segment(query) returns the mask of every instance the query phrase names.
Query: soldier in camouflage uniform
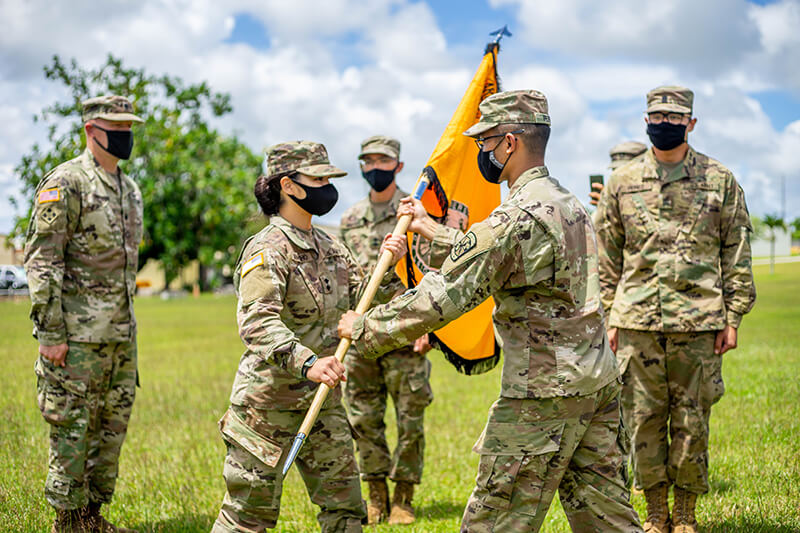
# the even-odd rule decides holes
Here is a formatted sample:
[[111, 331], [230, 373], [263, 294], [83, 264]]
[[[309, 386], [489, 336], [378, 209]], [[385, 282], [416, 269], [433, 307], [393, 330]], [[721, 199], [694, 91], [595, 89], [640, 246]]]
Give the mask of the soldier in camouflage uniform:
[[[637, 141], [625, 141], [614, 146], [610, 149], [609, 154], [611, 160], [608, 168], [613, 171], [633, 159], [643, 154], [647, 149], [646, 145]], [[600, 183], [592, 183], [592, 190], [589, 195], [591, 199], [589, 204], [597, 206], [604, 185]]]
[[736, 347], [737, 331], [743, 315], [752, 308], [755, 298], [749, 240], [751, 226], [743, 192], [730, 171], [719, 162], [692, 149], [685, 140], [697, 121], [692, 116], [693, 92], [683, 87], [660, 87], [647, 94], [648, 133], [654, 146], [642, 156], [616, 170], [602, 194], [597, 212], [601, 286], [604, 306], [609, 314], [609, 336], [623, 375], [623, 413], [631, 433], [636, 486], [644, 489], [649, 511], [645, 528], [653, 532], [669, 532], [670, 518], [667, 500], [669, 487], [674, 485], [675, 502], [671, 519], [672, 532], [696, 532], [695, 497], [708, 491], [708, 438], [710, 410], [724, 392], [721, 368], [723, 352]]
[[642, 531], [629, 501], [623, 451], [620, 445], [619, 373], [605, 334], [597, 273], [595, 237], [588, 214], [575, 197], [550, 176], [543, 160], [550, 127], [546, 97], [538, 91], [509, 91], [490, 96], [480, 104], [481, 121], [465, 132], [481, 146], [478, 163], [484, 178], [495, 183], [509, 181], [509, 196], [484, 221], [474, 224], [466, 234], [430, 220], [419, 202], [404, 201], [399, 214], [415, 213], [411, 229], [432, 240], [433, 245], [450, 251], [439, 271], [426, 274], [417, 287], [361, 316], [349, 311], [339, 324], [340, 335], [351, 337], [359, 353], [370, 358], [405, 344], [425, 332], [441, 327], [493, 295], [496, 306], [493, 316], [496, 335], [505, 353], [500, 396], [491, 409], [486, 426], [474, 449], [481, 456], [476, 484], [465, 510], [461, 530], [465, 532], [538, 532], [557, 489], [573, 531]]
[[[424, 437], [424, 411], [433, 398], [429, 381], [430, 361], [409, 344], [376, 359], [360, 358], [352, 348], [345, 359], [348, 380], [345, 386], [345, 395], [360, 457], [361, 477], [369, 485], [368, 522], [373, 525], [388, 517], [390, 524], [409, 524], [415, 521], [412, 505], [414, 485], [420, 483], [423, 469]], [[396, 214], [401, 198], [408, 195], [396, 187], [395, 176], [404, 166], [399, 160], [400, 142], [389, 137], [378, 135], [367, 139], [362, 143], [360, 157], [363, 176], [371, 185], [369, 196], [348, 209], [343, 215], [340, 228], [342, 240], [358, 263], [369, 273], [377, 265], [379, 248], [384, 236], [392, 231], [396, 223]], [[397, 416], [398, 436], [397, 447], [391, 456], [386, 440], [384, 419], [388, 393], [392, 398]], [[400, 293], [406, 288], [395, 274], [384, 291], [388, 294]], [[396, 483], [390, 516], [387, 476]], [[378, 304], [387, 303], [388, 299], [374, 301]]]
[[[336, 324], [341, 314], [356, 304], [356, 298], [364, 286], [361, 269], [339, 241], [311, 225], [312, 214], [322, 215], [333, 207], [339, 194], [328, 179], [346, 174], [330, 164], [324, 145], [306, 141], [275, 144], [267, 150], [268, 176], [258, 178], [254, 192], [263, 212], [269, 217], [267, 226], [244, 243], [234, 274], [238, 302], [237, 313], [240, 336], [246, 348], [233, 384], [230, 407], [219, 423], [227, 451], [223, 472], [228, 489], [212, 531], [219, 533], [252, 533], [275, 527], [279, 513], [283, 477], [280, 468], [320, 382], [333, 387], [296, 461], [312, 502], [321, 507], [317, 518], [323, 532], [360, 532], [366, 512], [360, 488], [352, 440], [337, 382], [344, 379], [344, 365], [332, 356], [337, 345]], [[405, 249], [402, 237], [392, 240], [396, 253]]]
[[25, 263], [29, 284], [34, 335], [39, 343], [39, 357], [35, 364], [39, 408], [50, 429], [50, 451], [45, 496], [57, 512], [53, 531], [119, 531], [100, 515], [100, 506], [111, 501], [118, 473], [118, 462], [134, 400], [137, 377], [136, 323], [133, 308], [139, 244], [142, 238], [142, 197], [137, 185], [122, 172], [117, 161], [129, 158], [133, 144], [131, 124], [140, 121], [128, 99], [120, 96], [104, 96], [83, 101], [82, 114], [88, 147], [80, 156], [56, 167], [38, 183], [25, 246]]

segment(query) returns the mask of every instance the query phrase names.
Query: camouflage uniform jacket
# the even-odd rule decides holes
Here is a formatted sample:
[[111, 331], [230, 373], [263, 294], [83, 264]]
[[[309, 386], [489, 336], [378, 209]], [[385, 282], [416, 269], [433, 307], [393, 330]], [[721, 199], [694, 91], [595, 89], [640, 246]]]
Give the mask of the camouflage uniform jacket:
[[[513, 185], [506, 200], [483, 221], [475, 224], [452, 248], [440, 271], [426, 274], [418, 286], [387, 304], [372, 309], [354, 322], [353, 337], [357, 349], [365, 356], [372, 357], [411, 341], [427, 331], [439, 328], [482, 302], [491, 295], [495, 298], [494, 327], [505, 354], [500, 396], [512, 398], [539, 398], [592, 394], [618, 377], [616, 361], [608, 346], [604, 328], [597, 268], [595, 237], [588, 214], [577, 199], [549, 175], [546, 167], [537, 167], [524, 172]], [[452, 229], [440, 229], [454, 236], [460, 232]], [[442, 235], [438, 235], [432, 245], [443, 242]]]
[[610, 313], [609, 326], [638, 330], [673, 332], [720, 330], [727, 324], [738, 328], [743, 315], [752, 308], [755, 298], [749, 238], [752, 230], [743, 192], [730, 171], [718, 162], [690, 148], [682, 164], [669, 172], [659, 165], [651, 151], [614, 171], [601, 196], [596, 219], [600, 252], [600, 274], [604, 308]]
[[96, 161], [89, 150], [85, 150], [80, 156], [60, 165], [45, 176], [38, 186], [25, 246], [25, 262], [32, 305], [30, 315], [34, 325], [34, 334], [42, 345], [53, 345], [71, 341], [95, 343], [127, 341], [135, 337], [136, 327], [133, 306], [138, 265], [138, 248], [142, 238], [142, 198], [138, 186], [120, 170], [115, 174], [106, 172]]
[[[348, 209], [341, 218], [340, 237], [360, 266], [364, 269], [364, 273], [371, 273], [378, 261], [380, 247], [385, 235], [392, 232], [397, 222], [396, 214], [402, 198], [409, 195], [397, 188], [391, 200], [384, 204], [373, 203], [368, 196]], [[404, 291], [405, 287], [399, 277], [395, 273], [390, 279], [387, 286], [381, 290], [390, 296], [384, 301], [374, 300], [375, 305], [385, 303], [390, 299], [392, 294]]]
[[[309, 407], [318, 385], [302, 377], [302, 364], [313, 354], [323, 357], [333, 355], [339, 342], [337, 327], [340, 316], [355, 306], [357, 298], [366, 285], [361, 269], [344, 246], [336, 239], [316, 227], [304, 232], [276, 214], [271, 217], [266, 227], [245, 242], [233, 277], [238, 298], [237, 315], [240, 336], [246, 348], [239, 365], [230, 399], [232, 404], [261, 408], [299, 410]], [[340, 387], [335, 387], [327, 402], [339, 402], [341, 397]]]

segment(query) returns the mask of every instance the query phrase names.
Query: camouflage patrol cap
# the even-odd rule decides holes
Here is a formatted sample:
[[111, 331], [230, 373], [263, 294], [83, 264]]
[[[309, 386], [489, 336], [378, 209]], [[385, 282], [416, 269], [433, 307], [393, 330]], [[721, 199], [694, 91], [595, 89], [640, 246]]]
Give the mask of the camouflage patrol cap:
[[135, 115], [133, 106], [127, 98], [117, 95], [106, 95], [97, 97], [90, 98], [82, 102], [82, 121], [86, 122], [92, 119], [98, 118], [110, 121], [121, 122], [126, 122], [128, 121], [142, 123], [143, 121], [139, 116]]
[[550, 125], [550, 119], [547, 100], [544, 94], [535, 90], [516, 90], [497, 93], [488, 97], [481, 102], [479, 106], [481, 117], [479, 121], [463, 133], [465, 136], [475, 137], [488, 130], [500, 124], [520, 124], [529, 123]]
[[346, 172], [330, 164], [326, 148], [322, 144], [309, 141], [295, 141], [276, 144], [266, 149], [267, 171], [267, 178], [286, 175], [292, 172], [298, 172], [317, 177], [337, 177], [346, 176]]
[[672, 112], [688, 114], [692, 114], [693, 100], [694, 95], [692, 91], [684, 87], [676, 86], [660, 86], [650, 91], [647, 95], [647, 113], [656, 112]]
[[609, 154], [611, 158], [611, 162], [608, 168], [615, 169], [641, 154], [647, 150], [647, 146], [641, 142], [635, 141], [625, 141], [627, 142], [620, 143], [611, 148]]
[[361, 142], [361, 151], [358, 158], [361, 159], [368, 154], [381, 154], [386, 155], [395, 159], [399, 159], [400, 151], [400, 142], [393, 138], [382, 135], [374, 135]]

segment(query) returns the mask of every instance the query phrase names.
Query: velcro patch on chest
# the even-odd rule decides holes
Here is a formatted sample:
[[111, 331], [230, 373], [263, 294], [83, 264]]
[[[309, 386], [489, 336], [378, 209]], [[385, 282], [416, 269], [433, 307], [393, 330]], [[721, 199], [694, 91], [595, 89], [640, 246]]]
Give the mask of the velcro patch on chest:
[[241, 276], [242, 278], [248, 273], [257, 267], [263, 266], [264, 260], [263, 253], [258, 253], [252, 257], [242, 265], [241, 272]]
[[41, 204], [51, 202], [56, 202], [60, 200], [60, 193], [58, 188], [51, 188], [40, 191], [38, 197], [38, 203]]

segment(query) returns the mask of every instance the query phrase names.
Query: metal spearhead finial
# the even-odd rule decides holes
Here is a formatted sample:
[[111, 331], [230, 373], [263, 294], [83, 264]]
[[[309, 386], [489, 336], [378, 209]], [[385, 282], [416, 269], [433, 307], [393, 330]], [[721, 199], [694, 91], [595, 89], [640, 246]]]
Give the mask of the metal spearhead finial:
[[497, 30], [490, 32], [489, 36], [494, 36], [493, 44], [499, 44], [499, 43], [503, 36], [511, 37], [512, 33], [508, 29], [507, 25], [504, 25], [503, 27]]
[[285, 476], [288, 471], [293, 463], [296, 457], [306, 438], [306, 434], [299, 432], [296, 436], [294, 440], [288, 455], [283, 466], [282, 475]]

